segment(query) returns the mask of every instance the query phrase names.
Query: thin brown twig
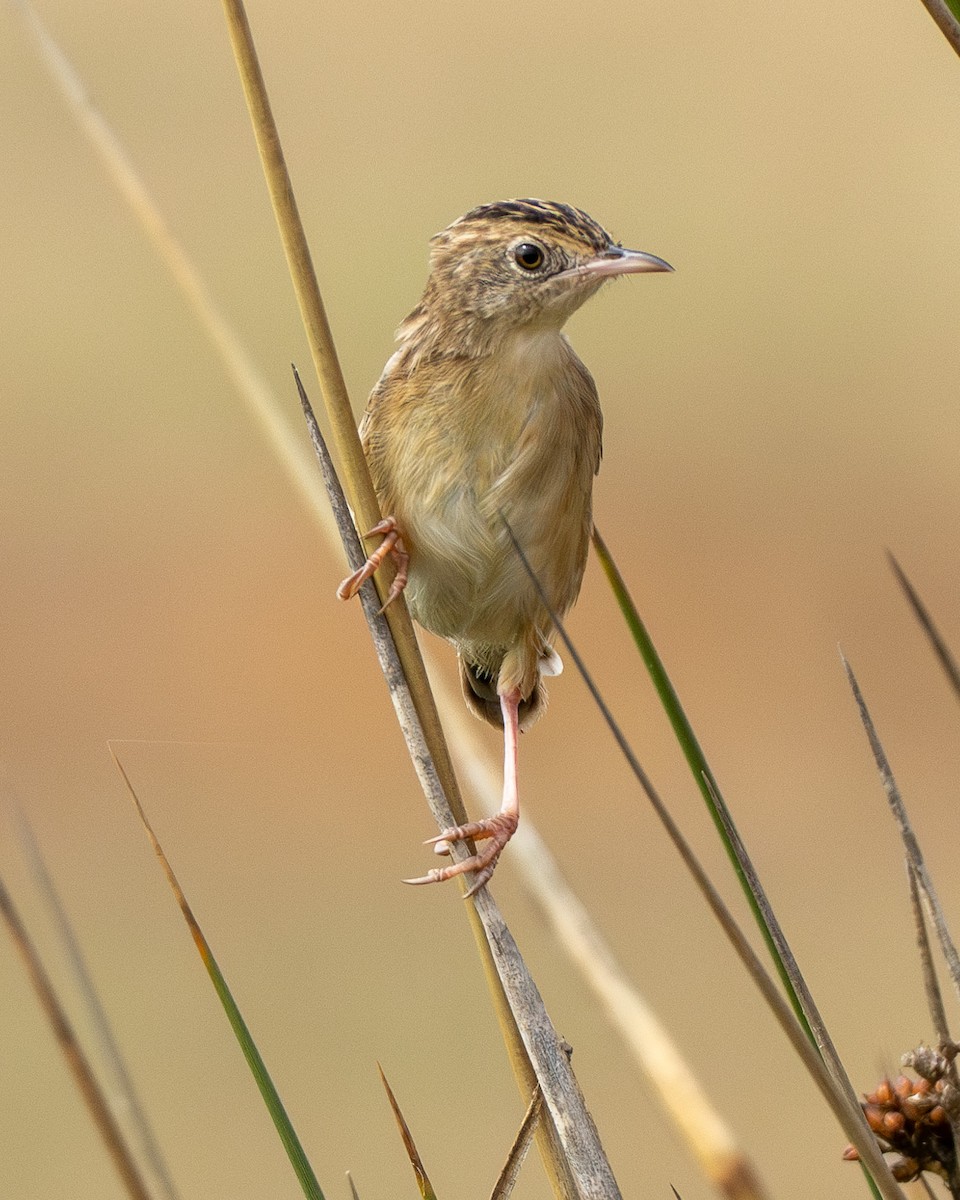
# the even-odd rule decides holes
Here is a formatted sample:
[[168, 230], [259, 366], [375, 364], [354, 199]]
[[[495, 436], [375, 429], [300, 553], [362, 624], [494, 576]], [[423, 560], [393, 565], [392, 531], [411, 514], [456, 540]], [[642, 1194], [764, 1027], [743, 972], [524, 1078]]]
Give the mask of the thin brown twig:
[[151, 1200], [150, 1193], [89, 1063], [78, 1041], [73, 1028], [55, 992], [34, 945], [4, 884], [0, 880], [0, 913], [25, 964], [30, 979], [46, 1017], [52, 1028], [75, 1081], [129, 1195], [134, 1200]]

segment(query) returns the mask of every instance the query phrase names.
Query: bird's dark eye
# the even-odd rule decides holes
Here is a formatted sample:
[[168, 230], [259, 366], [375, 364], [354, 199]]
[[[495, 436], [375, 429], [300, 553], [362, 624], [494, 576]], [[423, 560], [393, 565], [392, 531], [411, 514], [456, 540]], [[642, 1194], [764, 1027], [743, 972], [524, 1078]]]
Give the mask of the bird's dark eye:
[[521, 243], [514, 248], [514, 258], [518, 265], [527, 270], [536, 270], [544, 263], [544, 253], [542, 248], [535, 243]]

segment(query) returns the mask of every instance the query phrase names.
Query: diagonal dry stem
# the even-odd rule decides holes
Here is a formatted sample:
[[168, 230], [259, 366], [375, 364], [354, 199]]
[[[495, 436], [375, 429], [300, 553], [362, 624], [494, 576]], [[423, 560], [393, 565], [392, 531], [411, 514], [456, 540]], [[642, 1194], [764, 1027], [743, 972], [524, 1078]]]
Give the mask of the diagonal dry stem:
[[131, 1200], [151, 1200], [151, 1196], [106, 1098], [78, 1041], [74, 1030], [55, 992], [34, 945], [4, 884], [0, 880], [0, 916], [6, 924], [24, 964], [45, 1015], [55, 1035], [79, 1090]]
[[[489, 889], [484, 888], [473, 897], [471, 907], [478, 916], [512, 1018], [545, 1101], [550, 1121], [539, 1123], [558, 1140], [559, 1159], [566, 1179], [565, 1192], [586, 1199], [618, 1200], [620, 1193], [562, 1044], [546, 1012], [542, 999]], [[409, 751], [433, 813], [442, 828], [452, 816], [382, 610], [376, 593], [369, 580], [360, 591], [364, 611]], [[350, 564], [359, 565], [364, 559], [331, 459], [298, 376], [301, 401]]]
[[[224, 11], [282, 241], [339, 456], [343, 466], [347, 498], [362, 528], [371, 529], [381, 516], [360, 442], [286, 166], [246, 14], [241, 0], [224, 0]], [[458, 825], [467, 818], [406, 604], [401, 601], [391, 604], [385, 615], [436, 772]], [[493, 960], [492, 949], [477, 917], [477, 905], [468, 905], [467, 911], [519, 1089], [524, 1096], [531, 1093], [536, 1079], [527, 1047], [518, 1030]], [[537, 1141], [556, 1196], [577, 1194], [551, 1122], [542, 1122]]]
[[909, 818], [886, 755], [852, 669], [845, 657], [841, 653], [841, 659], [858, 708], [860, 717], [867, 735], [891, 810], [898, 827], [910, 867], [914, 874], [955, 988], [960, 996], [960, 956], [948, 928], [944, 913], [925, 863], [919, 843]]
[[25, 813], [15, 804], [13, 811], [20, 844], [35, 884], [50, 912], [76, 988], [85, 1005], [89, 1021], [105, 1068], [112, 1077], [112, 1111], [123, 1113], [138, 1142], [141, 1159], [149, 1169], [158, 1193], [168, 1200], [179, 1200], [179, 1195], [159, 1143], [146, 1112], [87, 964], [81, 945], [48, 869], [35, 835]]
[[913, 585], [893, 554], [888, 552], [888, 560], [917, 620], [927, 637], [955, 694], [956, 698], [960, 701], [960, 668]]

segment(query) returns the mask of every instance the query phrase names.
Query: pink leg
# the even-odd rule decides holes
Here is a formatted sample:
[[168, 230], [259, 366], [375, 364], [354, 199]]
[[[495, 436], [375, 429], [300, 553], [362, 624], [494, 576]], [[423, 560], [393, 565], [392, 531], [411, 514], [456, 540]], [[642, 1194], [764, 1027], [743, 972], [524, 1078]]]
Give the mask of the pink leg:
[[519, 733], [518, 710], [521, 694], [518, 688], [499, 696], [504, 722], [504, 782], [501, 808], [498, 813], [489, 818], [448, 829], [425, 843], [434, 845], [437, 853], [449, 854], [450, 843], [466, 839], [485, 840], [486, 844], [469, 858], [446, 867], [431, 870], [425, 876], [403, 881], [412, 884], [421, 884], [441, 882], [467, 872], [476, 872], [476, 878], [465, 896], [471, 896], [482, 888], [491, 878], [502, 850], [516, 830], [519, 818], [518, 771], [518, 743]]
[[366, 534], [365, 538], [383, 535], [382, 543], [370, 555], [362, 566], [339, 585], [337, 595], [340, 600], [347, 600], [353, 597], [367, 579], [371, 578], [388, 555], [394, 558], [396, 566], [396, 574], [381, 612], [401, 594], [408, 581], [409, 556], [406, 551], [395, 518], [387, 516]]

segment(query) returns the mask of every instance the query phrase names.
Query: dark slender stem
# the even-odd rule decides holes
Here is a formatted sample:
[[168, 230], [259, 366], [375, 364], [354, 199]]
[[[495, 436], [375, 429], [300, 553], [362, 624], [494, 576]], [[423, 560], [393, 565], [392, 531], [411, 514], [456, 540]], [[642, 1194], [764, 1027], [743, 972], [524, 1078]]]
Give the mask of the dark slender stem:
[[846, 658], [841, 655], [842, 660], [876, 763], [891, 811], [897, 824], [906, 853], [925, 901], [955, 988], [960, 996], [960, 956], [948, 928], [944, 913], [926, 866], [919, 843], [911, 823], [888, 760], [852, 669]]
[[956, 53], [960, 56], [960, 21], [957, 14], [945, 0], [921, 0], [930, 15]]
[[932, 617], [897, 560], [892, 553], [888, 552], [888, 560], [910, 604], [916, 618], [931, 644], [951, 685], [958, 700], [960, 700], [960, 668], [933, 621]]

